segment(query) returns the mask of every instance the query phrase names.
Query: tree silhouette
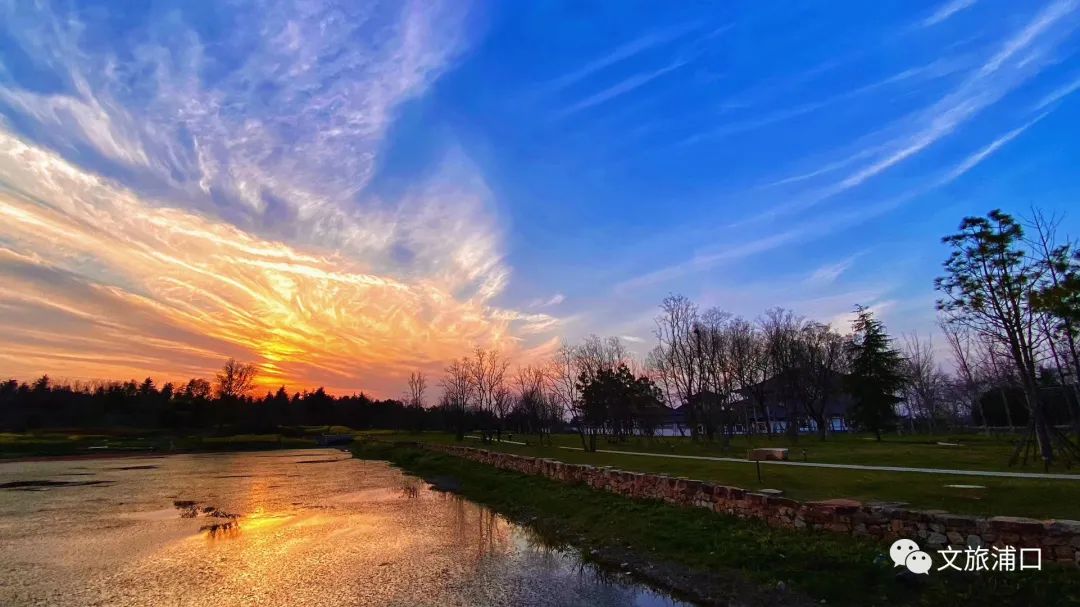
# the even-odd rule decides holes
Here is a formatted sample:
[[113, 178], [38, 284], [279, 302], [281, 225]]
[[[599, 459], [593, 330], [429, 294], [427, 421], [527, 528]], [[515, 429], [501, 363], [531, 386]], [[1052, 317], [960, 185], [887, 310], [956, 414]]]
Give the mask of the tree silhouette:
[[875, 318], [870, 310], [860, 305], [855, 307], [856, 317], [852, 323], [853, 335], [847, 346], [850, 362], [850, 372], [845, 379], [847, 389], [855, 400], [849, 414], [862, 427], [875, 433], [877, 440], [881, 441], [881, 432], [896, 422], [895, 404], [900, 400], [898, 395], [908, 382], [904, 372], [904, 360], [899, 351], [891, 347], [891, 340], [885, 331], [883, 324]]
[[1012, 216], [995, 209], [984, 217], [967, 217], [962, 220], [958, 232], [942, 239], [952, 250], [944, 265], [945, 275], [935, 280], [935, 288], [943, 294], [936, 305], [948, 321], [968, 327], [1006, 352], [1024, 391], [1031, 414], [1029, 437], [1020, 443], [1010, 462], [1014, 463], [1033, 439], [1046, 466], [1054, 460], [1055, 440], [1063, 453], [1080, 457], [1080, 450], [1048, 423], [1038, 385], [1039, 349], [1047, 336], [1041, 331], [1043, 308], [1037, 304], [1047, 268], [1023, 249], [1024, 230]]
[[254, 381], [257, 376], [257, 367], [252, 364], [239, 362], [234, 359], [230, 358], [216, 375], [215, 388], [216, 395], [221, 399], [227, 401], [237, 400], [247, 395], [254, 386]]
[[588, 437], [588, 451], [596, 451], [597, 436], [606, 428], [610, 430], [613, 436], [620, 441], [630, 434], [643, 418], [648, 424], [655, 423], [656, 411], [663, 406], [662, 392], [647, 376], [635, 377], [626, 364], [620, 362], [615, 368], [601, 368], [591, 375], [583, 371], [579, 378], [579, 388], [581, 395], [580, 415], [577, 421], [585, 430]]

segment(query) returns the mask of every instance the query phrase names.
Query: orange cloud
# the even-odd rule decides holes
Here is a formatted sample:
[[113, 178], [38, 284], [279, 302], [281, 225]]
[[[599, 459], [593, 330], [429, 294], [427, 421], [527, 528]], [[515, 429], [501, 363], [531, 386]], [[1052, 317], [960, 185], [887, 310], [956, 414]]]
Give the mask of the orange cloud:
[[[500, 348], [512, 356], [535, 357], [550, 349], [559, 320], [549, 315], [501, 309], [491, 303], [508, 280], [489, 232], [427, 254], [427, 264], [391, 275], [380, 255], [363, 253], [392, 246], [391, 239], [350, 241], [350, 248], [330, 254], [269, 240], [205, 216], [140, 198], [133, 193], [0, 129], [0, 275], [7, 286], [0, 294], [0, 365], [7, 374], [28, 377], [42, 372], [75, 378], [155, 376], [164, 380], [211, 374], [227, 356], [258, 363], [264, 385], [323, 386], [339, 391], [364, 390], [386, 396], [397, 396], [407, 372], [420, 367], [436, 373], [443, 363], [479, 344]], [[463, 234], [464, 226], [439, 223], [452, 218], [438, 192], [425, 192], [429, 202], [419, 206], [408, 227], [379, 216], [371, 219], [394, 233], [408, 234], [413, 245]], [[445, 263], [435, 263], [438, 253], [447, 255]]]

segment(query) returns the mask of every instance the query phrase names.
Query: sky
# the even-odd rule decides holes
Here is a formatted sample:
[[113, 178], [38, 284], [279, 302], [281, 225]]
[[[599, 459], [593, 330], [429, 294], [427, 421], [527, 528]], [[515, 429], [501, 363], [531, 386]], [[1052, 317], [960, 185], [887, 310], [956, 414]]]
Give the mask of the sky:
[[479, 346], [497, 348], [519, 364], [543, 358], [561, 343], [593, 334], [619, 336], [641, 356], [652, 346], [658, 304], [670, 292], [752, 319], [774, 305], [843, 328], [855, 303], [874, 308], [893, 334], [932, 334], [935, 321], [933, 280], [947, 254], [940, 241], [965, 216], [999, 208], [1021, 215], [1033, 206], [1063, 217], [1061, 234], [1080, 234], [1080, 1], [937, 0], [926, 2], [677, 2], [253, 1], [65, 2], [0, 0], [0, 375], [28, 379], [44, 374], [70, 380], [208, 377], [229, 357], [258, 364], [262, 384], [399, 397], [409, 372], [420, 368], [436, 379], [446, 362]]

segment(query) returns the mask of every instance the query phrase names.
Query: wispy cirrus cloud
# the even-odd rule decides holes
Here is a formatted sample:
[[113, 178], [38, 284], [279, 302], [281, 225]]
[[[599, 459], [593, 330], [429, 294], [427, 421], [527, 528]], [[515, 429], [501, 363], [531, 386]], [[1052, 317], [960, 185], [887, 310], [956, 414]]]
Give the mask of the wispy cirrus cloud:
[[377, 157], [397, 106], [424, 91], [462, 49], [463, 12], [447, 4], [414, 2], [341, 6], [298, 0], [284, 4], [256, 1], [237, 4], [235, 17], [246, 22], [221, 39], [204, 40], [187, 21], [148, 16], [112, 46], [101, 49], [85, 40], [82, 17], [46, 5], [9, 4], [6, 10], [11, 33], [42, 68], [67, 85], [48, 96], [11, 82], [3, 86], [0, 108], [34, 125], [26, 134], [55, 150], [87, 149], [101, 151], [105, 159], [78, 158], [96, 168], [109, 169], [109, 159], [122, 160], [140, 170], [140, 183], [182, 198], [200, 210], [220, 216], [237, 225], [369, 256], [391, 232], [362, 212], [354, 204], [377, 171]]
[[[897, 147], [886, 156], [849, 176], [837, 185], [837, 190], [841, 191], [858, 185], [923, 150], [956, 129], [979, 112], [1031, 77], [1036, 69], [1028, 69], [1028, 61], [1015, 61], [1017, 54], [1037, 41], [1039, 36], [1077, 8], [1074, 1], [1064, 1], [1049, 6], [1012, 37], [956, 89], [928, 108], [922, 116], [922, 126], [903, 138]], [[1000, 79], [992, 78], [1008, 68]]]
[[941, 23], [949, 19], [958, 13], [970, 8], [976, 4], [977, 0], [950, 0], [942, 5], [922, 22], [922, 27], [930, 27]]
[[848, 101], [890, 86], [906, 83], [915, 80], [927, 81], [951, 75], [963, 68], [962, 62], [938, 59], [926, 64], [902, 70], [880, 79], [822, 99], [774, 111], [764, 115], [745, 120], [728, 123], [716, 128], [696, 133], [680, 141], [678, 145], [689, 145], [750, 131], [810, 114], [837, 104], [844, 101]]
[[[825, 319], [825, 322], [839, 331], [843, 334], [850, 334], [852, 331], [852, 325], [858, 315], [853, 309], [849, 311], [836, 314], [829, 318]], [[887, 315], [889, 311], [897, 305], [897, 301], [889, 299], [879, 299], [881, 300], [863, 301], [857, 301], [851, 304], [852, 308], [855, 304], [864, 305], [876, 318], [880, 319]]]
[[1046, 111], [1026, 123], [1001, 135], [985, 146], [965, 158], [942, 177], [939, 182], [943, 185], [953, 181], [977, 166], [1001, 148], [1018, 137], [1046, 116]]
[[534, 299], [528, 303], [528, 308], [547, 308], [556, 306], [564, 302], [566, 298], [564, 294], [560, 293], [556, 293], [546, 299]]
[[[518, 351], [518, 334], [543, 334], [558, 322], [546, 314], [523, 314], [493, 307], [488, 293], [462, 299], [454, 293], [455, 279], [434, 275], [401, 279], [365, 271], [363, 261], [310, 252], [259, 237], [180, 209], [147, 204], [131, 192], [73, 166], [57, 156], [0, 131], [0, 216], [4, 219], [3, 239], [12, 246], [0, 249], [0, 272], [8, 286], [0, 301], [9, 311], [2, 323], [5, 369], [30, 373], [45, 370], [82, 376], [89, 370], [165, 374], [209, 372], [227, 355], [260, 362], [264, 382], [389, 390], [382, 382], [415, 367], [434, 366], [480, 342]], [[36, 327], [36, 336], [27, 333], [27, 326]]]
[[140, 167], [149, 167], [150, 160], [128, 117], [116, 108], [107, 108], [91, 93], [88, 83], [79, 75], [73, 74], [75, 95], [44, 94], [0, 88], [0, 102], [26, 117], [30, 117], [54, 133], [74, 133], [83, 141], [108, 158], [123, 163]]
[[635, 56], [670, 43], [699, 27], [698, 23], [686, 23], [667, 27], [648, 32], [632, 40], [619, 45], [605, 54], [590, 61], [578, 68], [546, 82], [542, 88], [548, 92], [552, 92], [563, 89], [585, 80], [607, 68], [627, 60]]
[[[675, 262], [624, 280], [616, 285], [616, 292], [622, 292], [657, 285], [682, 277], [706, 271], [727, 264], [746, 259], [793, 244], [820, 239], [832, 233], [864, 222], [893, 210], [913, 198], [926, 193], [931, 186], [922, 186], [854, 209], [829, 214], [822, 217], [801, 222], [796, 227], [775, 231], [764, 230], [754, 238], [737, 240], [734, 244], [712, 245], [699, 251], [691, 258]], [[726, 234], [740, 234], [748, 231], [742, 225], [727, 226]]]
[[837, 279], [851, 268], [859, 255], [853, 255], [844, 259], [818, 267], [809, 274], [804, 281], [805, 286], [816, 287], [827, 286], [833, 284]]
[[938, 100], [916, 113], [898, 128], [898, 133], [880, 146], [881, 154], [834, 182], [789, 202], [776, 206], [754, 217], [750, 221], [774, 218], [779, 215], [806, 210], [859, 186], [926, 150], [942, 139], [952, 134], [981, 113], [1042, 71], [1047, 65], [1046, 60], [1061, 42], [1078, 28], [1077, 20], [1068, 18], [1075, 15], [1077, 8], [1076, 0], [1059, 0], [1046, 7], [998, 46], [955, 87]]
[[564, 118], [571, 115], [601, 104], [631, 92], [657, 79], [686, 65], [689, 60], [678, 60], [655, 70], [635, 74], [608, 87], [574, 103], [555, 114], [556, 119]]
[[622, 292], [658, 284], [691, 274], [710, 269], [724, 263], [734, 261], [770, 250], [794, 242], [810, 233], [807, 228], [796, 228], [718, 249], [703, 251], [686, 260], [681, 261], [626, 279], [616, 285], [616, 292]]
[[1080, 77], [1077, 78], [1054, 90], [1039, 101], [1035, 107], [1036, 111], [1045, 109], [1071, 95], [1080, 89]]
[[796, 227], [776, 232], [766, 232], [757, 237], [719, 246], [714, 244], [697, 252], [694, 256], [630, 278], [617, 284], [616, 292], [626, 291], [660, 284], [681, 277], [708, 270], [724, 264], [732, 263], [792, 244], [821, 236], [828, 233], [860, 222], [890, 210], [902, 202], [903, 196], [866, 206], [854, 211], [844, 212], [802, 223]]
[[288, 3], [240, 2], [222, 10], [245, 24], [216, 39], [185, 20], [182, 12], [134, 14], [107, 47], [85, 34], [107, 24], [86, 22], [108, 12], [68, 12], [45, 3], [0, 5], [7, 33], [55, 84], [49, 91], [5, 73], [0, 83], [0, 112], [13, 119], [0, 125], [0, 275], [10, 286], [0, 298], [3, 313], [0, 361], [6, 372], [27, 375], [43, 372], [79, 377], [206, 375], [228, 355], [259, 363], [265, 382], [397, 394], [395, 382], [416, 367], [432, 370], [479, 343], [499, 347], [511, 354], [541, 351], [559, 320], [547, 314], [526, 314], [494, 305], [511, 278], [493, 197], [478, 169], [460, 149], [448, 147], [433, 170], [391, 199], [369, 192], [398, 107], [427, 90], [466, 46], [465, 9], [460, 3], [335, 4], [298, 0]]

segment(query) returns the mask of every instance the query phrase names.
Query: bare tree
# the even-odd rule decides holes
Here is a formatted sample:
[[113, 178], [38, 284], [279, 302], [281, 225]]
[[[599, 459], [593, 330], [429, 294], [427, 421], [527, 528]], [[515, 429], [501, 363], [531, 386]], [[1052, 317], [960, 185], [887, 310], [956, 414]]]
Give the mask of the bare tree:
[[497, 422], [497, 440], [502, 441], [502, 433], [508, 416], [513, 407], [515, 400], [514, 395], [510, 388], [503, 382], [495, 388], [492, 402]]
[[440, 383], [444, 391], [442, 405], [450, 416], [454, 425], [457, 440], [463, 440], [465, 432], [466, 414], [473, 400], [474, 392], [469, 362], [466, 358], [453, 360], [445, 369], [444, 375]]
[[586, 435], [585, 418], [581, 391], [583, 386], [594, 380], [601, 371], [609, 371], [629, 361], [629, 355], [625, 347], [619, 339], [613, 337], [604, 339], [591, 334], [579, 345], [562, 344], [550, 361], [543, 373], [552, 408], [558, 410], [557, 415], [572, 419], [582, 441], [583, 449], [590, 451], [591, 444]]
[[729, 445], [735, 421], [732, 405], [736, 387], [735, 376], [732, 370], [731, 345], [733, 338], [731, 325], [732, 315], [717, 308], [710, 308], [703, 313], [697, 330], [698, 338], [702, 343], [701, 354], [703, 361], [704, 386], [705, 390], [703, 408], [706, 434], [709, 441], [714, 438], [716, 430], [720, 430], [725, 448]]
[[[735, 318], [729, 323], [730, 337], [728, 343], [731, 375], [736, 389], [744, 396], [749, 404], [743, 407], [744, 423], [749, 437], [755, 433], [758, 420], [758, 412], [765, 409], [763, 381], [767, 378], [768, 368], [768, 358], [764, 340], [758, 328], [752, 323], [741, 318]], [[766, 411], [766, 422], [770, 423]], [[766, 431], [771, 433], [771, 427]]]
[[[979, 349], [981, 356], [980, 361], [981, 374], [987, 379], [987, 387], [996, 391], [1002, 407], [1010, 433], [1015, 433], [1016, 427], [1012, 412], [1012, 407], [1006, 393], [1006, 388], [1018, 385], [1014, 366], [1009, 363], [1009, 356], [1003, 352], [1001, 344], [995, 340], [980, 333], [977, 337], [980, 345]], [[1030, 415], [1030, 403], [1025, 401], [1024, 405]]]
[[826, 412], [828, 403], [841, 390], [840, 379], [846, 366], [845, 344], [843, 338], [828, 325], [820, 323], [807, 323], [798, 335], [796, 343], [796, 375], [799, 379], [797, 386], [806, 413], [815, 423], [819, 437], [823, 439], [828, 435], [829, 427]]
[[215, 391], [218, 397], [226, 401], [234, 401], [246, 396], [254, 386], [254, 381], [257, 376], [257, 367], [253, 364], [239, 362], [234, 359], [230, 358], [216, 375], [215, 380]]
[[624, 345], [619, 338], [615, 337], [602, 338], [595, 335], [590, 335], [584, 339], [582, 343], [574, 349], [575, 363], [579, 375], [584, 374], [585, 378], [592, 380], [600, 370], [613, 370], [620, 364], [627, 364], [631, 362], [629, 354]]
[[683, 295], [670, 295], [661, 302], [661, 313], [656, 319], [655, 333], [659, 343], [651, 356], [654, 368], [661, 377], [661, 383], [669, 396], [686, 410], [692, 438], [696, 440], [699, 436], [699, 430], [706, 425], [705, 403], [701, 397], [705, 391], [706, 376], [704, 350], [706, 337], [703, 333], [697, 306]]
[[200, 378], [191, 378], [185, 385], [180, 394], [187, 400], [207, 400], [212, 396], [214, 389], [212, 385], [207, 380]]
[[765, 340], [765, 349], [779, 406], [785, 409], [787, 416], [785, 430], [789, 438], [793, 441], [797, 439], [800, 422], [800, 410], [799, 403], [802, 391], [800, 341], [800, 334], [806, 324], [805, 320], [791, 311], [778, 307], [766, 311], [764, 316], [759, 320]]
[[468, 374], [476, 399], [476, 407], [483, 415], [494, 417], [496, 425], [493, 432], [491, 428], [485, 428], [483, 435], [485, 441], [490, 441], [494, 433], [501, 440], [502, 429], [506, 414], [510, 408], [509, 392], [506, 387], [505, 373], [510, 363], [496, 350], [487, 350], [476, 346], [472, 358], [467, 361]]
[[1076, 322], [1075, 306], [1070, 306], [1069, 301], [1076, 298], [1077, 291], [1075, 282], [1080, 268], [1080, 255], [1074, 242], [1057, 245], [1057, 230], [1063, 218], [1056, 216], [1048, 217], [1039, 210], [1033, 208], [1028, 223], [1034, 234], [1028, 241], [1043, 269], [1047, 284], [1041, 288], [1037, 294], [1038, 307], [1047, 312], [1042, 318], [1044, 332], [1050, 337], [1048, 344], [1063, 386], [1071, 384], [1074, 405], [1070, 410], [1075, 434], [1080, 438], [1080, 327]]
[[941, 419], [946, 383], [946, 377], [935, 361], [932, 341], [928, 339], [921, 339], [916, 333], [904, 336], [905, 373], [908, 379], [903, 393], [909, 410], [911, 424], [914, 429], [914, 418], [918, 416], [926, 419], [930, 433], [935, 432], [935, 420]]
[[989, 435], [988, 422], [980, 400], [983, 379], [979, 373], [980, 367], [979, 354], [976, 341], [970, 332], [960, 325], [940, 320], [939, 325], [952, 352], [959, 380], [961, 391], [972, 413], [977, 411], [982, 422], [984, 434]]
[[[613, 373], [621, 366], [629, 367], [633, 364], [626, 348], [619, 338], [615, 337], [602, 338], [591, 334], [575, 349], [575, 366], [578, 372], [577, 379], [579, 396], [583, 394], [584, 387], [592, 383], [603, 373]], [[584, 399], [579, 399], [576, 414], [579, 425], [586, 425], [585, 431], [591, 432], [592, 437], [589, 443], [589, 449], [595, 451], [596, 435], [611, 429], [602, 426], [589, 428], [589, 420], [597, 420], [596, 415], [586, 415]]]
[[579, 370], [577, 348], [564, 342], [549, 361], [546, 375], [550, 392], [553, 400], [560, 409], [563, 417], [573, 420], [582, 442], [583, 449], [588, 450], [588, 445], [583, 426], [580, 421], [580, 391], [578, 385]]
[[550, 380], [548, 370], [542, 367], [532, 366], [526, 366], [517, 368], [515, 380], [519, 408], [530, 426], [530, 430], [538, 435], [541, 446], [546, 436], [550, 445], [550, 434], [559, 414], [558, 407], [549, 391]]
[[408, 391], [406, 400], [406, 404], [411, 407], [419, 408], [423, 408], [425, 404], [424, 398], [427, 387], [427, 381], [426, 377], [422, 371], [419, 370], [411, 372], [408, 381]]

